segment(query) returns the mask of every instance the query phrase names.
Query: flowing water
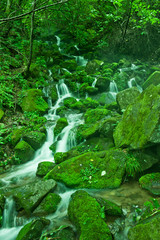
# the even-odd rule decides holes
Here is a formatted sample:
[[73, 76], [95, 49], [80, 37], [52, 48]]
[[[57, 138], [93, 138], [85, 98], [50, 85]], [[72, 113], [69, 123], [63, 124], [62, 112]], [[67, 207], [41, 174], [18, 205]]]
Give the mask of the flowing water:
[[137, 88], [139, 91], [140, 92], [144, 91], [143, 90], [141, 86], [137, 84], [139, 83], [136, 82], [135, 76], [134, 78], [131, 78], [128, 82], [128, 86], [129, 88], [136, 87], [137, 87]]
[[109, 92], [112, 96], [114, 100], [115, 99], [116, 101], [116, 96], [118, 92], [117, 84], [116, 84], [114, 80], [110, 82], [109, 91]]

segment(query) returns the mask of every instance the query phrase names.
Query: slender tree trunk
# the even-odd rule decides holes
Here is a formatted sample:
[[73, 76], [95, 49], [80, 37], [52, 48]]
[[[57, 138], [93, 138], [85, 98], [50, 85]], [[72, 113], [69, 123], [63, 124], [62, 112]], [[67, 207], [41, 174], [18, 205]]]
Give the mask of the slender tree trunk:
[[34, 32], [34, 25], [35, 11], [34, 11], [36, 7], [36, 0], [34, 0], [33, 3], [32, 11], [31, 20], [31, 25], [30, 40], [30, 48], [29, 59], [27, 69], [27, 73], [29, 73], [30, 67], [32, 61], [33, 49]]
[[124, 41], [127, 31], [129, 23], [131, 17], [132, 7], [133, 0], [131, 0], [130, 7], [128, 15], [126, 24], [125, 29], [123, 33], [122, 40], [122, 46], [124, 42]]

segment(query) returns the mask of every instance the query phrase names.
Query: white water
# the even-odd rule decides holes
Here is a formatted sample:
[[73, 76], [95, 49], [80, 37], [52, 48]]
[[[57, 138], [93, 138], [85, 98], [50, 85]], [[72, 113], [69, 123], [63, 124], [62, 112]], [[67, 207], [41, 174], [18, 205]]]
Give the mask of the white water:
[[96, 77], [92, 84], [92, 87], [95, 87], [97, 82], [97, 78]]
[[135, 86], [137, 87], [140, 92], [144, 91], [143, 90], [141, 86], [137, 84], [136, 80], [134, 79], [136, 78], [131, 78], [128, 82], [128, 87], [131, 88]]
[[59, 52], [63, 51], [62, 50], [60, 47], [61, 43], [60, 37], [56, 36], [55, 36], [57, 40], [57, 44]]
[[116, 101], [116, 96], [118, 92], [118, 89], [116, 84], [114, 80], [110, 82], [109, 91], [109, 92]]

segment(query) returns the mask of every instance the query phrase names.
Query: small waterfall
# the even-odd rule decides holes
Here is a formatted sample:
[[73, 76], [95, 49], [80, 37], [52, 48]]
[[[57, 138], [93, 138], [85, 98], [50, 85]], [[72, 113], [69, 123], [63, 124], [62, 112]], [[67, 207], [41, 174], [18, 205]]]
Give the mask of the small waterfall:
[[118, 89], [116, 84], [114, 80], [110, 82], [109, 91], [109, 92], [116, 101], [116, 96], [118, 92]]
[[60, 47], [61, 43], [60, 36], [59, 38], [56, 34], [55, 36], [57, 40], [57, 44], [59, 52], [63, 51], [62, 50]]
[[10, 197], [11, 198], [6, 199], [6, 201], [4, 209], [3, 218], [3, 222], [2, 226], [3, 228], [7, 228], [16, 227], [16, 217], [15, 204], [14, 200]]
[[137, 87], [140, 92], [144, 91], [143, 90], [141, 86], [137, 84], [136, 80], [134, 79], [136, 78], [131, 78], [128, 82], [128, 87], [131, 88], [135, 86]]
[[95, 87], [97, 80], [97, 79], [96, 77], [92, 84], [92, 87]]
[[65, 96], [66, 97], [70, 97], [71, 95], [69, 92], [68, 88], [64, 82], [63, 78], [61, 81], [60, 79], [60, 82], [58, 86], [58, 95], [59, 99]]
[[86, 66], [86, 65], [88, 61], [87, 59], [86, 59], [82, 56], [73, 56], [76, 60], [77, 64], [80, 66]]

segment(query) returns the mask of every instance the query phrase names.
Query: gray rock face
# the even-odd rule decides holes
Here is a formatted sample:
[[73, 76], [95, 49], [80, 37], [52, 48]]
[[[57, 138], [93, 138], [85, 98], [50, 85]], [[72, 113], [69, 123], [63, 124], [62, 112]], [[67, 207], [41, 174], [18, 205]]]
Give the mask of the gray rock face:
[[139, 91], [136, 87], [131, 87], [133, 88], [129, 88], [122, 91], [118, 93], [117, 92], [116, 100], [119, 106], [120, 110], [125, 110], [129, 104], [130, 104], [134, 103], [135, 99], [139, 96], [140, 92]]
[[55, 188], [56, 184], [57, 183], [53, 180], [38, 180], [38, 181], [34, 183], [30, 183], [25, 186], [19, 188], [15, 190], [14, 189], [13, 196], [16, 202], [18, 210], [19, 209], [24, 209], [26, 213], [29, 213], [33, 211], [40, 203], [43, 199], [49, 192]]

